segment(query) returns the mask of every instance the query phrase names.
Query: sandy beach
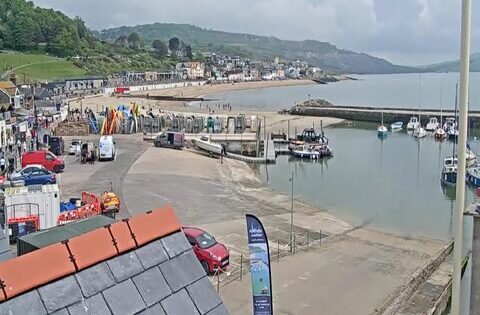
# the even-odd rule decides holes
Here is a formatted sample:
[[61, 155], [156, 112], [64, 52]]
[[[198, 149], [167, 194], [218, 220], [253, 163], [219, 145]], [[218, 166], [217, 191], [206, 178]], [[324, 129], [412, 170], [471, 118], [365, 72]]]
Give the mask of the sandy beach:
[[[317, 84], [310, 80], [278, 80], [276, 81], [266, 81], [244, 82], [235, 83], [213, 84], [215, 85], [208, 84], [200, 86], [193, 86], [178, 88], [166, 89], [148, 92], [153, 96], [158, 95], [167, 96], [200, 97], [205, 95], [219, 93], [243, 90], [267, 88], [278, 87]], [[145, 94], [145, 92], [137, 92], [133, 95], [140, 95]]]

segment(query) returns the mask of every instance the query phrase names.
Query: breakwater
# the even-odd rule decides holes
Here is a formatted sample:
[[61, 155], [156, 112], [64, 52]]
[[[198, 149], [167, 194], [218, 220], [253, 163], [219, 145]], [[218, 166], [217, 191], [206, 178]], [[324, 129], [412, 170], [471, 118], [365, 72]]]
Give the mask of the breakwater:
[[[314, 106], [303, 106], [302, 105], [292, 107], [289, 114], [296, 115], [327, 117], [331, 117], [355, 121], [380, 122], [382, 118], [382, 110], [383, 112], [384, 123], [389, 124], [397, 121], [401, 121], [407, 123], [412, 116], [418, 116], [419, 112], [418, 108], [404, 108], [400, 109], [396, 108], [385, 108], [381, 109], [373, 107], [369, 107], [363, 106], [359, 107], [353, 106], [343, 106], [335, 105], [322, 107]], [[436, 117], [440, 122], [440, 117], [454, 117], [455, 113], [454, 110], [445, 110], [441, 111], [437, 109], [422, 109], [421, 113], [421, 121], [423, 125], [427, 124], [430, 117]], [[469, 113], [469, 125], [473, 128], [480, 128], [480, 111], [476, 110]]]

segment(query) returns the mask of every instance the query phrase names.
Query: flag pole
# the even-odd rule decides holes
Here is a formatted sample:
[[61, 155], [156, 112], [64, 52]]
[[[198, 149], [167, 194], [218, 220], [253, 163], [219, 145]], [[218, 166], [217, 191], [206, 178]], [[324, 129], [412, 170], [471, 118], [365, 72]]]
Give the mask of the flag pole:
[[466, 155], [468, 112], [469, 69], [470, 57], [470, 38], [471, 16], [471, 0], [462, 0], [461, 40], [460, 73], [460, 103], [458, 150], [458, 165], [457, 174], [456, 197], [455, 215], [454, 246], [453, 274], [452, 291], [452, 300], [451, 315], [460, 315], [461, 285], [462, 254], [463, 232], [463, 215], [465, 199]]

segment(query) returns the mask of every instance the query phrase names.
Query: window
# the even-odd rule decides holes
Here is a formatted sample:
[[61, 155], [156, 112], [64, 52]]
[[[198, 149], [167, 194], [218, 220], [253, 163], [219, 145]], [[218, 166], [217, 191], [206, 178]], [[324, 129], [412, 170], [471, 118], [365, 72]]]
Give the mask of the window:
[[205, 232], [206, 233], [204, 233], [196, 238], [197, 241], [200, 247], [204, 249], [209, 248], [213, 246], [217, 243], [214, 237], [209, 234]]
[[51, 154], [52, 153], [47, 153], [46, 156], [46, 160], [51, 161], [55, 159], [55, 155]]

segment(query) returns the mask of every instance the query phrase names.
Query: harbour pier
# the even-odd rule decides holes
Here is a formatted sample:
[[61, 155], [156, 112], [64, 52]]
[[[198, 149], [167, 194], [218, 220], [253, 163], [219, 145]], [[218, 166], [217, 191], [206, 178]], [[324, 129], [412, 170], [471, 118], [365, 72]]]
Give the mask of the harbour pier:
[[[325, 106], [308, 106], [296, 105], [290, 111], [290, 115], [297, 115], [340, 118], [341, 119], [356, 121], [380, 122], [382, 118], [382, 110], [384, 122], [388, 124], [399, 121], [406, 123], [409, 121], [410, 117], [419, 115], [419, 108], [383, 108], [383, 110], [380, 108], [364, 106], [343, 106], [339, 105]], [[455, 113], [454, 110], [445, 110], [441, 111], [438, 109], [423, 109], [420, 111], [422, 124], [427, 124], [430, 117], [436, 117], [440, 122], [440, 117], [443, 116], [443, 121], [447, 117], [455, 117]], [[469, 111], [469, 126], [473, 128], [480, 128], [480, 111]]]

